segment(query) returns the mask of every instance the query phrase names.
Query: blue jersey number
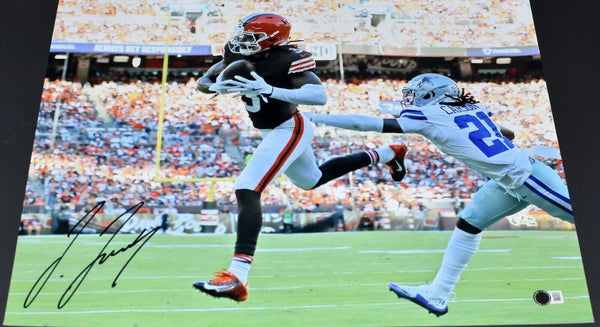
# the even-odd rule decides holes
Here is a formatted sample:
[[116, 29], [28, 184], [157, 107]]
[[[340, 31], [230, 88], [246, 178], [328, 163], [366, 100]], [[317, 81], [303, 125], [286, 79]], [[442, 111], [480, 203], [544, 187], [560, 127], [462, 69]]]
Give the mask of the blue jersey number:
[[[477, 112], [475, 116], [467, 114], [455, 117], [454, 121], [459, 128], [463, 129], [472, 126], [476, 127], [477, 129], [469, 133], [469, 138], [488, 158], [496, 155], [515, 147], [510, 140], [502, 135], [494, 123], [489, 118], [485, 112]], [[492, 143], [487, 143], [484, 139], [488, 139]]]

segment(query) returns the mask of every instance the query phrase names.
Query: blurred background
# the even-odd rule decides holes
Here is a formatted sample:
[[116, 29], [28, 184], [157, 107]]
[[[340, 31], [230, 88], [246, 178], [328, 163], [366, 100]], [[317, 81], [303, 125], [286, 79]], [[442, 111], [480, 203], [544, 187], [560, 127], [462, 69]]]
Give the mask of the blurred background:
[[[400, 2], [350, 1], [224, 1], [109, 0], [103, 1], [61, 0], [56, 18], [24, 202], [21, 234], [65, 233], [95, 205], [104, 200], [104, 207], [85, 231], [94, 234], [127, 209], [142, 201], [143, 207], [121, 230], [126, 233], [165, 223], [165, 233], [235, 233], [236, 210], [233, 181], [260, 140], [260, 134], [253, 128], [240, 101], [227, 96], [211, 97], [196, 91], [197, 79], [216, 61], [239, 19], [253, 12], [273, 12], [287, 17], [292, 25], [292, 38], [317, 58], [317, 72], [330, 97], [326, 106], [299, 108], [322, 113], [355, 113], [391, 117], [390, 112], [398, 110], [402, 87], [415, 75], [425, 72], [445, 73], [492, 110], [495, 121], [515, 131], [517, 147], [542, 145], [559, 149], [530, 7], [527, 0], [503, 1], [455, 0], [451, 1], [409, 0]], [[392, 181], [385, 165], [375, 165], [353, 172], [312, 191], [301, 190], [282, 177], [271, 184], [263, 194], [264, 232], [312, 232], [340, 230], [447, 230], [453, 228], [457, 213], [487, 179], [457, 161], [442, 154], [422, 136], [361, 133], [318, 126], [313, 146], [319, 164], [334, 157], [396, 142], [408, 143], [407, 176], [400, 184]], [[531, 205], [527, 210], [499, 221], [491, 229], [531, 229], [574, 230], [573, 225], [555, 219]], [[557, 170], [565, 178], [561, 160], [540, 158]], [[338, 224], [341, 214], [346, 225]]]

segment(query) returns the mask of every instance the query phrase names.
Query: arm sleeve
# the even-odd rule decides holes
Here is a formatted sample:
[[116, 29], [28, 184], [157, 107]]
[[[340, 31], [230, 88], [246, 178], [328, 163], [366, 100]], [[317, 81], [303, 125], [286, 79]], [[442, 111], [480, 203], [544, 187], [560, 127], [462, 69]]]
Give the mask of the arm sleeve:
[[269, 98], [271, 98], [295, 104], [310, 105], [324, 105], [327, 101], [327, 96], [326, 92], [324, 88], [321, 84], [306, 84], [297, 89], [288, 89], [273, 87], [273, 90]]
[[383, 132], [384, 119], [362, 115], [354, 115], [352, 114], [346, 115], [313, 114], [311, 120], [314, 122], [345, 129], [360, 131], [368, 131]]
[[214, 83], [216, 78], [219, 74], [226, 66], [223, 60], [218, 62], [209, 68], [201, 78], [197, 84], [197, 89], [204, 93], [216, 93], [208, 89]]

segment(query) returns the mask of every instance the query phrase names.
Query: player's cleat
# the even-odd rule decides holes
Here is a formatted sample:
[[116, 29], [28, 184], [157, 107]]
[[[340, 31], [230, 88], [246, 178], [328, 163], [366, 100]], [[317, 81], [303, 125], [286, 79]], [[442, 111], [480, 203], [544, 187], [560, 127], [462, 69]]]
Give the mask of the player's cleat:
[[229, 298], [235, 301], [246, 301], [248, 294], [248, 284], [244, 285], [241, 283], [237, 277], [225, 269], [221, 270], [221, 271], [213, 273], [216, 278], [206, 281], [198, 281], [193, 283], [193, 287], [205, 293], [215, 297], [222, 297]]
[[404, 158], [408, 150], [405, 144], [396, 144], [388, 146], [395, 152], [395, 157], [390, 161], [385, 164], [390, 168], [390, 172], [393, 180], [398, 182], [402, 180], [406, 174], [406, 168], [404, 162]]
[[400, 298], [405, 298], [422, 307], [439, 317], [440, 316], [446, 314], [448, 311], [448, 300], [437, 296], [432, 292], [428, 284], [417, 286], [404, 286], [393, 283], [389, 283], [388, 285], [391, 291], [395, 293]]

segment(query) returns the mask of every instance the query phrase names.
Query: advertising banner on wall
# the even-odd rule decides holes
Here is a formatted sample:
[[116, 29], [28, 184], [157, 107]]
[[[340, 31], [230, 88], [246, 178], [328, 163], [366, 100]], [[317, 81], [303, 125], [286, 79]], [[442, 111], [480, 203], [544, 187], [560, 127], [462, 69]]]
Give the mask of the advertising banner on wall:
[[[455, 48], [420, 48], [412, 47], [404, 48], [389, 46], [378, 47], [368, 46], [354, 46], [346, 44], [340, 46], [344, 55], [356, 54], [366, 54], [397, 57], [417, 57], [421, 56], [438, 57], [448, 56], [463, 57], [500, 57], [529, 56], [540, 55], [538, 46], [517, 47]], [[209, 55], [218, 56], [222, 54], [223, 45], [182, 45], [140, 44], [85, 43], [71, 42], [51, 42], [50, 52], [91, 53], [142, 55], [161, 55], [167, 52], [172, 55]], [[332, 43], [308, 43], [301, 46], [311, 52], [316, 60], [327, 61], [336, 60], [338, 54], [337, 45]], [[410, 65], [410, 61], [400, 62], [392, 58], [385, 58], [384, 60], [390, 60], [390, 63], [371, 63], [375, 65], [379, 64], [383, 66]], [[350, 58], [344, 58], [344, 61], [353, 60]]]
[[[435, 209], [435, 210], [375, 211], [368, 210], [344, 211], [344, 223], [347, 230], [362, 230], [361, 225], [368, 221], [374, 230], [453, 230], [457, 217], [452, 209]], [[209, 209], [197, 214], [189, 213], [170, 214], [167, 221], [168, 226], [165, 232], [177, 234], [189, 234], [200, 233], [221, 234], [232, 233], [236, 230], [237, 214], [227, 211], [223, 212], [217, 209]], [[544, 211], [531, 206], [525, 210], [502, 219], [490, 228], [494, 230], [575, 230], [574, 225], [551, 216]], [[342, 224], [338, 224], [333, 212], [325, 211], [321, 212], [302, 212], [293, 214], [293, 232], [323, 232], [339, 230]], [[154, 228], [161, 225], [162, 214], [142, 213], [136, 213], [125, 224], [120, 220], [115, 221], [114, 227], [121, 233], [137, 233]], [[284, 232], [283, 211], [277, 212], [263, 213], [262, 233], [279, 233]], [[53, 224], [51, 215], [46, 214], [23, 214], [22, 219], [24, 226], [35, 218], [41, 222], [41, 234], [57, 233], [52, 229]], [[104, 230], [108, 224], [116, 218], [115, 214], [100, 213], [96, 215], [94, 220], [88, 227], [98, 233]], [[69, 220], [69, 229], [77, 223], [78, 218], [76, 214], [72, 214]]]
[[211, 47], [208, 45], [172, 45], [168, 46], [164, 45], [121, 44], [97, 43], [54, 42], [51, 43], [50, 52], [88, 53], [118, 54], [139, 55], [163, 55], [168, 52], [171, 55], [211, 55]]

